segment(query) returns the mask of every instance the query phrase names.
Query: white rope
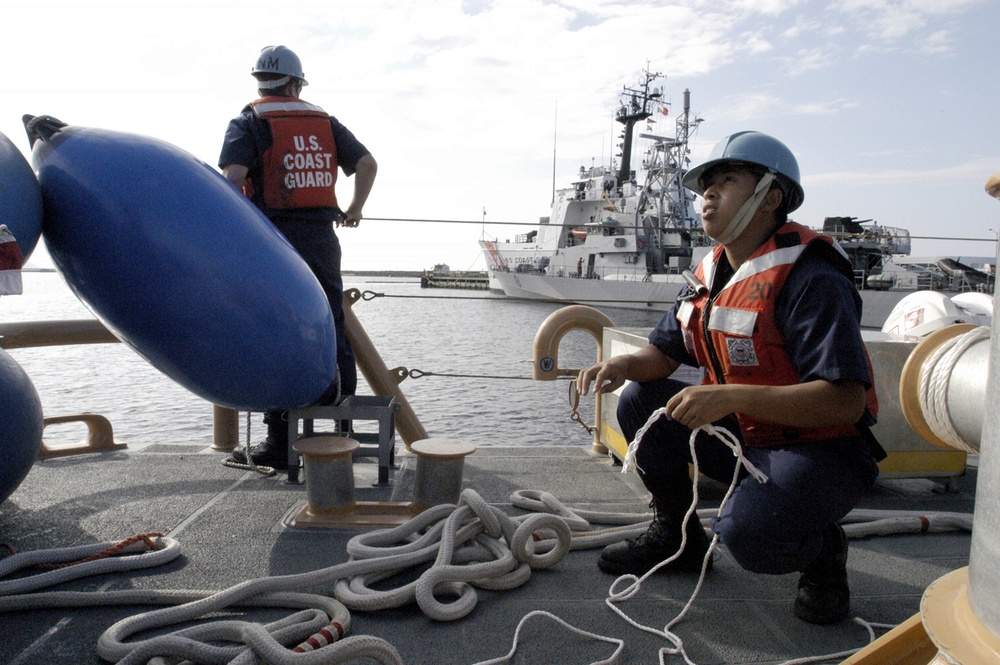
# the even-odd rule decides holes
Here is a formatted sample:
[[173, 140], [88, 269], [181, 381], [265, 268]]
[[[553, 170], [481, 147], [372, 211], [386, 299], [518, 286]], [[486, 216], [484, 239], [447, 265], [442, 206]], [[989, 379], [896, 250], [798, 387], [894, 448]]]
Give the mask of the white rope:
[[969, 513], [932, 512], [925, 513], [915, 512], [872, 511], [854, 510], [842, 522], [845, 533], [849, 538], [859, 538], [877, 535], [885, 535], [909, 533], [936, 533], [956, 531], [972, 531], [973, 515]]
[[954, 448], [973, 454], [978, 453], [978, 449], [973, 443], [967, 442], [957, 433], [948, 412], [947, 403], [947, 396], [951, 375], [957, 362], [969, 347], [982, 340], [990, 338], [991, 328], [986, 326], [980, 326], [944, 342], [923, 365], [920, 379], [919, 398], [921, 410], [927, 422], [934, 434]]
[[[671, 643], [674, 647], [664, 647], [659, 652], [659, 662], [664, 665], [666, 655], [680, 655], [688, 665], [695, 665], [685, 651], [682, 639], [670, 630], [684, 618], [693, 604], [703, 585], [708, 563], [718, 542], [718, 534], [714, 535], [706, 552], [696, 586], [689, 599], [678, 615], [661, 630], [640, 624], [615, 605], [634, 596], [639, 590], [642, 583], [662, 567], [676, 560], [684, 551], [687, 541], [687, 528], [681, 529], [681, 543], [677, 552], [660, 562], [641, 577], [630, 574], [623, 575], [613, 582], [605, 602], [607, 606], [633, 627], [663, 637]], [[741, 466], [747, 469], [750, 474], [761, 483], [767, 482], [768, 478], [748, 461], [743, 455], [739, 441], [729, 430], [709, 424], [692, 431], [689, 440], [693, 469], [692, 480], [693, 498], [681, 524], [686, 524], [696, 511], [698, 500], [698, 480], [699, 468], [695, 445], [698, 434], [703, 431], [717, 438], [729, 448], [737, 459], [731, 483], [717, 510], [719, 516], [738, 485]], [[629, 452], [634, 456], [645, 432], [654, 421], [664, 413], [666, 409], [659, 409], [652, 414], [629, 447]], [[620, 591], [615, 591], [619, 583], [631, 581], [630, 585]]]
[[[660, 665], [664, 665], [666, 655], [680, 655], [688, 665], [695, 665], [686, 652], [681, 638], [671, 629], [686, 616], [702, 588], [708, 563], [718, 542], [718, 534], [714, 535], [707, 550], [695, 588], [682, 610], [662, 630], [642, 625], [631, 618], [614, 604], [628, 599], [637, 594], [643, 582], [660, 568], [677, 559], [685, 549], [687, 541], [687, 528], [682, 530], [680, 545], [677, 552], [661, 562], [641, 577], [623, 575], [612, 583], [605, 604], [632, 626], [668, 640], [674, 646], [661, 648], [658, 653]], [[931, 531], [972, 530], [972, 515], [961, 513], [901, 513], [897, 511], [879, 511], [854, 509], [843, 521], [855, 523], [843, 527], [849, 537]], [[702, 430], [720, 440], [731, 450], [738, 460], [731, 483], [717, 511], [697, 511], [699, 517], [712, 512], [719, 516], [736, 488], [741, 464], [759, 483], [767, 482], [767, 477], [746, 460], [736, 437], [726, 429], [709, 425], [693, 431], [689, 439], [693, 469], [692, 478], [693, 498], [683, 521], [684, 525], [695, 514], [698, 501], [698, 478], [699, 470], [695, 444], [698, 432]], [[650, 417], [629, 445], [626, 458], [634, 465], [638, 447], [646, 431], [666, 410], [658, 408]], [[833, 660], [839, 661], [864, 648], [860, 647], [848, 651], [787, 661], [784, 665], [802, 665]], [[875, 640], [874, 627], [892, 629], [892, 625], [870, 623], [856, 616], [853, 621], [869, 632], [869, 643]], [[617, 586], [625, 582], [632, 583], [619, 592]]]
[[623, 460], [622, 473], [627, 473], [632, 470], [633, 466], [640, 471], [643, 471], [638, 465], [635, 458], [637, 454], [639, 444], [642, 440], [646, 432], [655, 422], [661, 416], [666, 413], [666, 407], [661, 407], [653, 412], [641, 428], [637, 432], [634, 438], [629, 444], [627, 448], [626, 454]]
[[[395, 649], [386, 641], [369, 636], [341, 637], [350, 630], [350, 609], [369, 611], [415, 603], [434, 620], [453, 620], [466, 616], [477, 604], [476, 588], [508, 590], [527, 582], [531, 569], [556, 565], [570, 549], [603, 546], [644, 532], [649, 524], [649, 514], [610, 513], [570, 509], [546, 492], [525, 490], [512, 493], [511, 505], [532, 512], [512, 518], [467, 489], [458, 504], [432, 507], [401, 527], [359, 534], [346, 545], [351, 561], [309, 573], [249, 580], [220, 592], [147, 590], [29, 593], [25, 592], [89, 574], [111, 573], [110, 561], [127, 570], [169, 562], [180, 553], [180, 546], [170, 538], [159, 538], [162, 550], [138, 553], [141, 543], [122, 549], [126, 556], [105, 559], [0, 584], [0, 612], [100, 605], [163, 605], [169, 607], [126, 618], [108, 629], [98, 642], [98, 653], [104, 659], [127, 665], [183, 658], [202, 663], [251, 664], [261, 659], [273, 665], [297, 664], [324, 665], [365, 657], [390, 665], [401, 662]], [[612, 604], [634, 596], [651, 571], [642, 577], [624, 576], [613, 584], [605, 603], [632, 625], [664, 637], [675, 646], [659, 651], [661, 664], [666, 654], [679, 654], [691, 665], [680, 638], [670, 631], [687, 613], [701, 589], [708, 561], [718, 541], [715, 536], [706, 555], [695, 591], [679, 615], [661, 631], [638, 625]], [[234, 606], [276, 607], [300, 610], [268, 625], [239, 621], [219, 621], [190, 627], [160, 637], [125, 643], [135, 634], [177, 623], [190, 622]], [[904, 529], [892, 520], [903, 520], [908, 532], [971, 527], [971, 517], [963, 514], [902, 514], [857, 510], [844, 519], [875, 524], [894, 533]], [[19, 554], [0, 559], [0, 577], [39, 563], [72, 561], [105, 550], [110, 543]], [[767, 479], [741, 456], [738, 440], [728, 431], [707, 426], [704, 431], [719, 438], [741, 459], [719, 512], [735, 490], [740, 463], [764, 483]], [[518, 627], [508, 661], [517, 649], [521, 626], [533, 616], [547, 616], [580, 635], [620, 645], [606, 663], [616, 661], [623, 641], [582, 631], [543, 611], [528, 614]], [[416, 566], [426, 569], [416, 581], [396, 589], [372, 591], [370, 585]], [[684, 520], [696, 515], [697, 484], [695, 480], [693, 500]], [[695, 431], [689, 441], [697, 480], [698, 470], [694, 447]], [[633, 584], [621, 592], [614, 591], [619, 582], [631, 579]], [[700, 520], [709, 520], [714, 510], [697, 511]], [[455, 598], [447, 604], [438, 598], [443, 595]], [[291, 653], [293, 645], [308, 653]], [[682, 530], [682, 552], [687, 531]], [[614, 526], [594, 529], [593, 524]]]
[[[533, 512], [544, 512], [557, 515], [566, 522], [572, 531], [571, 550], [589, 549], [608, 545], [641, 535], [648, 529], [652, 515], [648, 513], [624, 513], [591, 511], [579, 508], [569, 509], [554, 496], [546, 492], [535, 490], [518, 490], [511, 494], [511, 502], [513, 506]], [[612, 525], [607, 528], [595, 529], [593, 524]]]
[[[0, 596], [26, 593], [64, 582], [89, 576], [127, 570], [137, 570], [165, 564], [177, 558], [181, 553], [180, 545], [175, 539], [163, 537], [153, 539], [161, 549], [149, 551], [144, 542], [137, 542], [122, 550], [123, 556], [107, 557], [59, 568], [35, 575], [0, 582]], [[26, 568], [43, 564], [60, 564], [79, 560], [96, 555], [117, 544], [109, 542], [64, 548], [18, 553], [0, 560], [0, 579]]]
[[[820, 663], [828, 661], [834, 661], [839, 662], [860, 651], [865, 647], [860, 647], [852, 649], [829, 654], [794, 659], [782, 662], [780, 665], [807, 665], [813, 663]], [[853, 621], [867, 630], [870, 645], [876, 638], [874, 628], [885, 629], [891, 629], [895, 627], [894, 625], [868, 622], [856, 616]]]
[[[373, 638], [330, 639], [331, 645], [306, 653], [290, 653], [289, 648], [339, 623], [333, 632], [346, 632], [349, 622], [347, 608], [372, 610], [414, 602], [434, 620], [454, 620], [468, 615], [478, 602], [474, 587], [504, 590], [526, 583], [532, 568], [545, 568], [557, 564], [570, 549], [571, 531], [564, 518], [553, 514], [531, 514], [514, 520], [471, 490], [464, 491], [459, 504], [432, 507], [400, 528], [358, 535], [347, 544], [351, 561], [313, 572], [248, 580], [220, 592], [144, 592], [143, 599], [155, 598], [154, 604], [177, 605], [140, 614], [121, 620], [100, 636], [97, 653], [104, 659], [126, 665], [145, 663], [154, 658], [182, 658], [209, 664], [257, 662], [258, 658], [273, 665], [337, 663], [363, 656], [390, 664], [401, 663], [398, 653], [386, 641]], [[304, 610], [266, 626], [244, 621], [221, 621], [195, 626], [153, 638], [126, 643], [135, 634], [199, 619], [234, 605], [275, 605], [280, 599]], [[0, 611], [68, 605], [135, 603], [135, 594], [24, 594], [0, 598]], [[433, 560], [433, 565], [414, 582], [390, 591], [371, 591], [366, 587], [370, 581], [392, 577]], [[13, 570], [40, 557], [25, 555], [6, 565]], [[92, 553], [90, 549], [57, 554], [60, 561]], [[311, 589], [320, 593], [287, 595], [296, 589]], [[321, 595], [324, 589], [333, 589], [336, 599]], [[219, 641], [238, 646], [216, 646]], [[440, 595], [457, 598], [445, 602]]]
[[522, 618], [515, 631], [512, 647], [506, 655], [495, 659], [479, 662], [474, 665], [499, 665], [510, 662], [517, 650], [521, 630], [528, 620], [534, 617], [540, 617], [549, 618], [573, 633], [584, 637], [598, 640], [618, 645], [616, 649], [608, 659], [596, 661], [590, 665], [609, 665], [617, 661], [625, 645], [624, 640], [608, 637], [582, 630], [571, 625], [560, 618], [548, 612], [537, 610], [529, 613]]
[[[374, 637], [339, 638], [350, 628], [350, 616], [345, 606], [334, 599], [315, 594], [293, 593], [271, 589], [281, 586], [280, 578], [267, 578], [259, 584], [252, 580], [223, 592], [138, 590], [99, 592], [67, 592], [23, 593], [31, 590], [90, 575], [143, 568], [168, 562], [180, 554], [180, 546], [173, 539], [159, 538], [162, 549], [133, 555], [144, 543], [134, 544], [122, 550], [128, 555], [104, 558], [5, 583], [0, 588], [0, 612], [19, 611], [47, 608], [145, 604], [180, 605], [135, 616], [116, 623], [101, 636], [97, 648], [100, 657], [124, 665], [138, 665], [160, 657], [183, 658], [206, 664], [248, 664], [256, 661], [256, 653], [274, 665], [289, 663], [289, 656], [295, 656], [294, 662], [315, 665], [344, 662], [353, 658], [368, 657], [388, 665], [399, 665], [402, 661], [389, 643]], [[264, 626], [242, 621], [219, 621], [206, 625], [191, 627], [160, 637], [125, 645], [124, 640], [133, 633], [198, 618], [217, 610], [236, 605], [303, 609], [285, 618]], [[5, 575], [39, 563], [63, 563], [102, 552], [110, 543], [15, 554], [0, 561], [0, 570]], [[330, 647], [306, 655], [289, 652], [293, 646], [306, 653], [324, 644]], [[249, 645], [220, 647], [209, 643], [219, 641]]]

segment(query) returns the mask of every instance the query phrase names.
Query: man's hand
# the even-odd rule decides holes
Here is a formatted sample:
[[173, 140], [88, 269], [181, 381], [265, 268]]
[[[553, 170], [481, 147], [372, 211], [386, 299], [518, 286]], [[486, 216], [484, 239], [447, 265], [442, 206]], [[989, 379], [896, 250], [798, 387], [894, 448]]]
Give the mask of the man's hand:
[[617, 390], [627, 381], [638, 381], [643, 382], [670, 376], [678, 367], [679, 363], [660, 352], [658, 348], [651, 344], [633, 353], [620, 355], [598, 363], [579, 374], [576, 379], [577, 389], [581, 396], [587, 395], [593, 383], [596, 394], [603, 394]]
[[359, 159], [355, 167], [354, 180], [354, 190], [351, 204], [338, 221], [337, 226], [345, 226], [349, 228], [357, 228], [362, 218], [362, 209], [372, 188], [377, 171], [377, 164], [371, 154], [366, 154]]
[[823, 427], [856, 423], [862, 416], [865, 406], [865, 385], [855, 381], [830, 382], [820, 379], [803, 383], [780, 386], [768, 386], [736, 384], [690, 386], [677, 393], [666, 405], [666, 416], [692, 429], [717, 421], [730, 414], [739, 413], [763, 420], [792, 427]]
[[588, 395], [592, 383], [596, 394], [602, 394], [614, 391], [623, 385], [627, 379], [624, 369], [615, 362], [616, 358], [601, 362], [581, 372], [577, 377], [576, 382], [578, 393], [582, 396]]
[[740, 387], [727, 385], [697, 385], [685, 388], [674, 395], [666, 404], [666, 413], [667, 417], [693, 430], [705, 425], [718, 421], [734, 412], [734, 408], [727, 397], [734, 396]]
[[359, 210], [355, 210], [352, 205], [348, 210], [342, 213], [339, 217], [336, 224], [337, 228], [343, 226], [349, 228], [357, 228], [363, 216]]

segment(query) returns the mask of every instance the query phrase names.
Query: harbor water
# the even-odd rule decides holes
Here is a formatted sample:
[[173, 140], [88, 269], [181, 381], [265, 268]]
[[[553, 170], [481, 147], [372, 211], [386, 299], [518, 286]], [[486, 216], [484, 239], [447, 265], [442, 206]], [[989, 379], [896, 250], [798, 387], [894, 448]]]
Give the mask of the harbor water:
[[[496, 293], [441, 289], [421, 290], [419, 279], [345, 276], [345, 287], [360, 289], [367, 297], [354, 305], [354, 311], [387, 366], [425, 373], [424, 377], [405, 379], [400, 387], [430, 436], [466, 439], [476, 445], [590, 445], [593, 437], [570, 418], [569, 381], [531, 382], [533, 336], [546, 317], [559, 308], [558, 304], [512, 300]], [[133, 447], [160, 444], [212, 445], [212, 405], [171, 381], [125, 344], [92, 345], [12, 349], [8, 353], [23, 367], [37, 388], [46, 417], [94, 411], [110, 418], [117, 441]], [[93, 318], [56, 272], [25, 272], [23, 295], [0, 297], [0, 322]], [[560, 346], [559, 368], [589, 367], [596, 359], [597, 345], [587, 332], [569, 332]], [[620, 327], [651, 328], [659, 318], [657, 313], [610, 308], [603, 311]], [[83, 437], [81, 424], [47, 427], [44, 438], [51, 443], [73, 443]], [[265, 432], [258, 415], [251, 415], [250, 440], [256, 442]], [[593, 424], [593, 399], [583, 399], [579, 411], [585, 423]], [[241, 443], [246, 439], [246, 413], [240, 415]], [[372, 393], [363, 381], [358, 393]]]

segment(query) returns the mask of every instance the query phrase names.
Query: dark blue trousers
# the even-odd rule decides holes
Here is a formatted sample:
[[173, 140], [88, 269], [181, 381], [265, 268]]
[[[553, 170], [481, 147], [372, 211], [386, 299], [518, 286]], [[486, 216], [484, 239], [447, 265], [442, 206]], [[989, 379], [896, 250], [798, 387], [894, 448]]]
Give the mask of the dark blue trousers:
[[[712, 527], [737, 562], [744, 568], [757, 573], [782, 574], [802, 570], [819, 555], [824, 528], [844, 517], [873, 485], [879, 470], [864, 441], [859, 437], [764, 448], [742, 446], [744, 456], [769, 479], [762, 484], [742, 470], [738, 486], [721, 515], [713, 520]], [[694, 496], [689, 468], [691, 430], [662, 416], [646, 432], [635, 455], [640, 477], [652, 495], [658, 509], [672, 522], [679, 525]], [[623, 434], [631, 442], [652, 413], [688, 384], [671, 378], [645, 383], [630, 383], [623, 391], [616, 414]], [[700, 473], [729, 485], [737, 462], [731, 450], [714, 437], [700, 431], [695, 444]], [[739, 437], [739, 430], [734, 417], [716, 423]]]
[[[334, 319], [337, 350], [337, 361], [341, 395], [355, 395], [357, 384], [357, 372], [354, 352], [346, 336], [343, 303], [343, 283], [341, 275], [341, 263], [342, 251], [332, 223], [294, 219], [290, 220], [271, 219], [274, 224], [300, 254], [318, 280], [329, 302]], [[280, 449], [288, 446], [287, 424], [284, 411], [264, 413], [264, 422], [268, 430], [268, 436]], [[321, 399], [333, 397], [335, 393], [332, 387]]]
[[304, 259], [320, 283], [330, 304], [335, 324], [337, 351], [337, 361], [341, 384], [340, 389], [342, 395], [355, 395], [357, 384], [357, 371], [354, 353], [345, 333], [343, 302], [343, 283], [341, 273], [341, 246], [331, 223], [276, 219], [272, 221]]

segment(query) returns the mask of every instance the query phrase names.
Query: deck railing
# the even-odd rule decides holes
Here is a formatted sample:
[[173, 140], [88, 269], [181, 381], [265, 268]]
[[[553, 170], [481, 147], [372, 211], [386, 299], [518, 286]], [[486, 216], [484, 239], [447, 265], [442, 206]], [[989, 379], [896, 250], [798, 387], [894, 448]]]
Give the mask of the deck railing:
[[[0, 323], [0, 347], [6, 350], [20, 348], [110, 343], [119, 343], [118, 339], [97, 319], [74, 319], [70, 320], [56, 320]], [[120, 448], [125, 446], [113, 443], [113, 437], [110, 423], [101, 415], [87, 413], [43, 418], [45, 425], [73, 422], [84, 422], [88, 428], [87, 438], [80, 446], [49, 448], [43, 444], [40, 458]], [[237, 411], [213, 404], [213, 450], [232, 451], [239, 441], [239, 415]]]
[[[353, 311], [353, 305], [363, 298], [360, 289], [352, 288], [345, 291], [344, 302], [345, 332], [354, 350], [358, 368], [375, 395], [394, 397], [400, 406], [395, 421], [395, 427], [407, 447], [416, 441], [428, 438], [427, 433], [399, 386], [405, 375], [405, 368], [388, 369]], [[120, 342], [100, 321], [94, 319], [0, 323], [0, 348], [5, 349], [82, 344], [114, 343]], [[213, 450], [232, 451], [239, 442], [239, 411], [214, 404]], [[99, 441], [107, 438], [104, 433], [95, 433], [92, 428], [88, 440], [79, 452], [88, 452], [99, 449]], [[85, 414], [75, 418], [91, 426], [93, 414]]]

